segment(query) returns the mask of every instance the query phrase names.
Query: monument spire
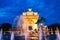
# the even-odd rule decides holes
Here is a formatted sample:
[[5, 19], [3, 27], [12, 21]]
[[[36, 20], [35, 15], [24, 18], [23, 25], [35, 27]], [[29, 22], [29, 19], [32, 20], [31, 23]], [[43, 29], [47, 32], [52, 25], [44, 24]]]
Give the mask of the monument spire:
[[29, 7], [28, 11], [32, 11], [31, 7], [30, 9]]

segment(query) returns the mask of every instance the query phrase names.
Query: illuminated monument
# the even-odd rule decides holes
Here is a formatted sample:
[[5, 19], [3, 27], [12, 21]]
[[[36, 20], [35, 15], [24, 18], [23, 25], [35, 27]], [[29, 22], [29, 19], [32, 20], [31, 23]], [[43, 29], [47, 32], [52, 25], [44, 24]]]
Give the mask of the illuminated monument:
[[23, 12], [22, 17], [23, 15], [24, 21], [23, 26], [24, 30], [27, 30], [28, 32], [35, 31], [33, 30], [38, 29], [36, 22], [38, 21], [38, 13], [37, 12], [33, 12], [32, 9], [29, 9], [28, 12]]
[[38, 24], [35, 23], [39, 20], [38, 19], [39, 16], [37, 12], [33, 12], [32, 9], [28, 9], [28, 11], [27, 12], [23, 12], [21, 16], [19, 18], [17, 29], [19, 34], [22, 35], [26, 36], [25, 37], [25, 40], [39, 40], [39, 35]]
[[37, 37], [33, 38], [35, 37], [29, 37], [31, 36], [37, 36], [39, 34], [36, 35], [35, 32], [36, 31], [38, 31], [38, 27], [36, 23], [38, 20], [38, 13], [37, 12], [33, 12], [32, 9], [28, 9], [28, 11], [27, 12], [23, 12], [22, 17], [23, 15], [24, 21], [23, 26], [24, 32], [29, 33], [27, 34], [26, 34], [29, 38], [26, 39], [29, 40], [35, 39], [35, 40], [39, 37], [35, 38]]

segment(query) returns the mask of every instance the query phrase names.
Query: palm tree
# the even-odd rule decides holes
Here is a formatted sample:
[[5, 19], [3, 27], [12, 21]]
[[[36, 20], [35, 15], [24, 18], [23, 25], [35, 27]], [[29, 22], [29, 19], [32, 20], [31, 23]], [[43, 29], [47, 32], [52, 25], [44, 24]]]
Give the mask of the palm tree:
[[46, 22], [46, 18], [42, 17], [41, 16], [41, 20], [40, 18], [41, 22], [43, 21]]
[[40, 17], [42, 18], [40, 19], [35, 23], [39, 23], [37, 24], [44, 22], [42, 21], [46, 22], [46, 19], [44, 17]]
[[[46, 19], [44, 17], [40, 17], [42, 18], [40, 19], [35, 23], [39, 25], [41, 22], [42, 24], [42, 21], [46, 22]], [[38, 27], [39, 27], [39, 26], [38, 25]], [[39, 29], [38, 28], [38, 30], [39, 30]]]

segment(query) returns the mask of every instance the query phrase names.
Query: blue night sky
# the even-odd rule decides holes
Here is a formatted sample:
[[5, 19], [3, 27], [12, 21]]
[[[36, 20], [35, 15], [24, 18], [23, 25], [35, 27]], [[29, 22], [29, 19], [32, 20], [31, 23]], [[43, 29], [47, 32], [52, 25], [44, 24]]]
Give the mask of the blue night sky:
[[46, 23], [44, 24], [50, 25], [48, 24], [56, 23], [60, 23], [60, 0], [0, 0], [0, 24], [7, 22], [12, 24], [15, 25], [14, 21], [15, 17], [21, 15], [23, 11], [27, 11], [28, 8], [32, 8], [34, 10], [32, 11], [37, 11], [38, 12], [40, 16], [42, 16], [46, 18]]

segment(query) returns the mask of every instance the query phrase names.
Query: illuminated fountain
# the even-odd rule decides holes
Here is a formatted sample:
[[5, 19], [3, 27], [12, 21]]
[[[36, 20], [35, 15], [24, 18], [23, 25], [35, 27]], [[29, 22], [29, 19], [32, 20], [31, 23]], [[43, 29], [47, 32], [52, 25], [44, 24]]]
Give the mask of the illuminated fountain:
[[39, 31], [39, 40], [42, 40], [42, 34], [43, 36], [42, 32], [42, 28], [41, 25], [43, 24], [39, 24], [39, 28], [40, 26]]
[[11, 40], [14, 40], [14, 32], [11, 32]]
[[56, 28], [57, 30], [56, 31], [57, 39], [55, 40], [60, 40], [60, 34], [58, 28]]
[[1, 28], [0, 35], [0, 40], [2, 40], [2, 30]]
[[[39, 23], [38, 27], [39, 25], [39, 40], [47, 40], [46, 35], [47, 37], [47, 26], [44, 26], [43, 23]], [[44, 38], [43, 39], [43, 37], [44, 37]]]
[[[48, 35], [50, 35], [48, 30], [50, 30], [46, 27], [48, 26], [44, 26], [43, 23], [39, 23], [39, 26], [37, 22], [38, 20], [38, 18], [39, 16], [37, 12], [33, 12], [32, 9], [28, 9], [28, 11], [27, 12], [23, 12], [22, 15], [21, 15], [18, 17], [17, 18], [18, 22], [17, 20], [17, 28], [16, 33], [12, 31], [11, 34], [11, 38], [9, 39], [14, 40], [16, 40], [14, 38], [14, 34], [16, 34], [19, 38], [17, 39], [20, 40], [22, 39], [19, 39], [21, 36], [23, 37], [24, 35], [25, 40], [48, 40], [50, 40], [45, 37]], [[60, 34], [58, 28], [56, 32], [57, 38], [56, 40], [60, 40], [59, 36], [60, 38]], [[0, 40], [2, 40], [2, 29], [0, 32]], [[51, 28], [51, 34], [53, 34], [53, 30]], [[44, 35], [44, 39], [43, 38]], [[19, 36], [20, 36], [20, 37], [19, 37]]]
[[23, 32], [23, 27], [22, 29], [23, 25], [23, 21], [24, 23], [23, 18], [23, 17], [24, 16], [20, 15], [17, 25], [17, 31], [19, 32], [17, 32], [20, 36], [24, 35]]
[[[45, 35], [46, 36], [46, 31], [45, 33], [43, 30], [43, 28], [48, 28], [46, 27], [48, 26], [44, 26], [41, 22], [38, 26], [37, 20], [38, 21], [39, 14], [37, 12], [33, 12], [32, 9], [28, 9], [28, 11], [27, 12], [23, 12], [22, 15], [20, 15], [17, 25], [17, 32], [16, 32], [18, 36], [20, 35], [21, 36], [25, 36], [25, 40], [42, 40], [43, 36]], [[45, 39], [46, 40], [46, 38], [47, 37], [44, 37]], [[45, 30], [46, 29], [44, 29], [44, 30]]]
[[[20, 35], [24, 34], [23, 35], [25, 36], [25, 40], [29, 40], [33, 39], [38, 40], [39, 39], [38, 34], [38, 25], [36, 23], [38, 20], [38, 16], [39, 16], [37, 12], [33, 12], [32, 9], [29, 9], [27, 12], [23, 12], [18, 21], [17, 30], [19, 31], [17, 33]], [[36, 29], [37, 33], [35, 31]], [[34, 33], [34, 34], [33, 35], [33, 33]], [[33, 36], [34, 36], [34, 37], [33, 38]]]

